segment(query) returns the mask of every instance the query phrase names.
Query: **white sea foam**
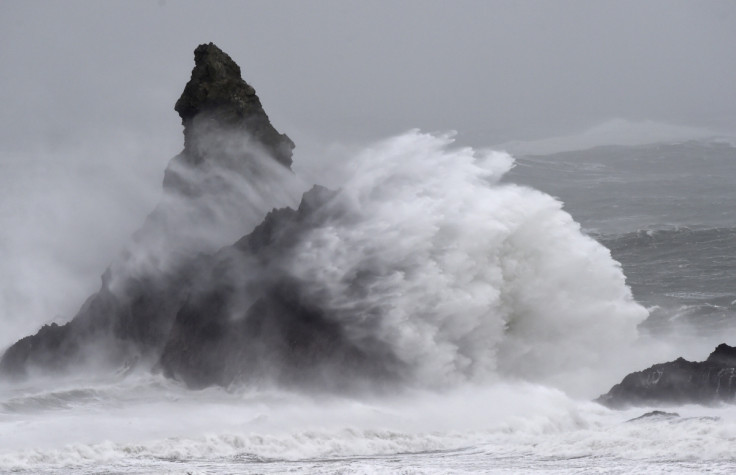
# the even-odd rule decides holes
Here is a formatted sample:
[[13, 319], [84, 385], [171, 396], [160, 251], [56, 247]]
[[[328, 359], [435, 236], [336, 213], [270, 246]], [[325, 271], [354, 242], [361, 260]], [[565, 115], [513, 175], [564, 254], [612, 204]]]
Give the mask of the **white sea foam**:
[[81, 398], [71, 407], [41, 414], [2, 411], [0, 430], [0, 471], [51, 472], [160, 472], [183, 473], [314, 471], [365, 473], [371, 467], [376, 470], [416, 466], [420, 474], [436, 465], [438, 471], [519, 470], [523, 467], [569, 469], [572, 464], [583, 470], [603, 467], [612, 472], [641, 463], [684, 472], [688, 465], [724, 472], [735, 463], [731, 448], [736, 439], [736, 412], [731, 408], [680, 407], [678, 418], [648, 418], [627, 423], [650, 408], [614, 412], [593, 403], [574, 400], [557, 390], [521, 383], [460, 387], [444, 393], [417, 391], [388, 397], [353, 399], [273, 392], [267, 393], [213, 389], [197, 394], [156, 378], [146, 377], [118, 383], [98, 383], [94, 386], [103, 403]]
[[647, 311], [633, 301], [622, 271], [607, 249], [581, 232], [580, 227], [554, 198], [529, 188], [499, 183], [500, 178], [514, 165], [512, 157], [504, 153], [452, 147], [452, 135], [439, 136], [412, 131], [370, 147], [348, 163], [355, 169], [336, 198], [321, 210], [325, 223], [300, 238], [300, 243], [280, 265], [301, 280], [312, 283], [312, 298], [338, 319], [341, 326], [357, 345], [377, 339], [412, 369], [406, 378], [425, 386], [444, 387], [466, 381], [488, 381], [507, 376], [561, 385], [570, 390], [590, 390], [592, 377], [620, 359], [637, 337], [636, 326], [647, 317]]

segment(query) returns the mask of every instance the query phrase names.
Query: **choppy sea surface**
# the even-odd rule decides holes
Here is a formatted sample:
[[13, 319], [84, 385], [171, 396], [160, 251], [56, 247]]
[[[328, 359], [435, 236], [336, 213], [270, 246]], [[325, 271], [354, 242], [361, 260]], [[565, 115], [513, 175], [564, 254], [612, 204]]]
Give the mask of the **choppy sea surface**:
[[684, 339], [683, 356], [699, 360], [706, 356], [719, 338], [726, 340], [736, 324], [736, 289], [733, 278], [736, 271], [736, 208], [732, 205], [736, 199], [736, 150], [729, 142], [690, 142], [630, 147], [600, 147], [596, 149], [517, 159], [517, 167], [509, 175], [510, 179], [529, 184], [562, 199], [566, 208], [589, 234], [610, 249], [614, 258], [620, 262], [637, 301], [649, 308], [651, 314], [641, 329], [659, 336]]
[[[679, 356], [702, 361], [719, 342], [736, 343], [736, 289], [732, 283], [736, 268], [736, 148], [724, 142], [688, 142], [676, 144], [602, 148], [544, 156], [516, 157], [516, 165], [501, 182], [525, 185], [558, 198], [586, 234], [604, 245], [621, 265], [634, 297], [649, 313], [638, 326], [639, 350], [647, 357], [631, 360], [621, 353], [622, 365], [603, 375], [566, 369], [560, 380], [552, 375], [556, 362], [544, 366], [544, 375], [499, 359], [497, 374], [439, 387], [416, 386], [389, 393], [338, 395], [287, 391], [271, 387], [210, 388], [196, 392], [139, 367], [107, 375], [77, 375], [60, 379], [36, 378], [19, 384], [0, 383], [0, 473], [405, 473], [733, 473], [736, 469], [736, 408], [729, 405], [634, 408], [614, 412], [589, 400], [619, 381], [629, 371]], [[559, 327], [545, 321], [539, 342], [561, 348], [576, 344], [557, 331], [575, 323], [561, 315]], [[519, 208], [528, 204], [551, 214], [537, 192], [498, 193]], [[536, 244], [518, 255], [575, 251]], [[544, 244], [546, 229], [557, 229], [554, 219], [529, 234]], [[605, 341], [610, 326], [593, 326], [587, 334]], [[559, 364], [584, 365], [586, 353], [568, 352], [572, 359]], [[534, 327], [512, 336], [521, 343], [533, 342]], [[676, 412], [677, 416], [638, 417], [654, 409]], [[540, 377], [513, 377], [515, 369]], [[525, 289], [523, 281], [510, 290]], [[516, 245], [528, 245], [520, 237]]]

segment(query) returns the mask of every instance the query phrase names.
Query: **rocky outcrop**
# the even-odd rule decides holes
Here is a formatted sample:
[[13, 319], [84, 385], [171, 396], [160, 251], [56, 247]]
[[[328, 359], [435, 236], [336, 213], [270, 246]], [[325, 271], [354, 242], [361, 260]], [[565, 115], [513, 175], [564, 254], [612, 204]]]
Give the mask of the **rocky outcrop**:
[[[272, 190], [289, 187], [292, 142], [272, 127], [253, 89], [241, 79], [238, 65], [211, 43], [196, 48], [193, 74], [176, 106], [184, 125], [185, 149], [169, 163], [164, 180], [164, 199], [148, 218], [121, 257], [104, 273], [101, 289], [87, 300], [75, 317], [65, 325], [52, 324], [10, 346], [0, 361], [0, 375], [20, 377], [35, 370], [48, 372], [83, 371], [87, 366], [128, 370], [135, 361], [196, 388], [237, 383], [295, 385], [325, 390], [348, 390], [356, 386], [395, 381], [404, 366], [380, 340], [340, 326], [336, 308], [328, 310], [319, 287], [291, 270], [303, 237], [316, 227], [325, 227], [347, 204], [332, 207], [340, 194], [317, 185], [303, 195], [297, 207], [278, 206]], [[210, 227], [220, 239], [225, 226], [239, 231], [229, 241], [212, 243]], [[267, 211], [253, 204], [265, 202]]]
[[654, 365], [647, 369], [627, 375], [620, 383], [613, 386], [609, 392], [599, 397], [597, 401], [611, 408], [620, 408], [629, 406], [695, 404], [712, 404], [722, 402], [733, 402], [736, 394], [736, 347], [732, 347], [724, 343], [718, 346], [704, 362], [691, 362], [681, 358], [670, 362]]
[[[280, 179], [289, 173], [294, 142], [273, 128], [253, 88], [242, 79], [238, 65], [216, 46], [211, 43], [196, 47], [193, 73], [175, 108], [182, 118], [185, 140], [184, 150], [170, 162], [164, 177], [164, 199], [151, 214], [123, 253], [104, 274], [100, 290], [89, 298], [71, 321], [63, 325], [46, 325], [37, 333], [19, 340], [7, 350], [0, 360], [0, 375], [20, 377], [33, 370], [60, 372], [72, 367], [119, 365], [134, 359], [158, 360], [165, 348], [178, 348], [171, 340], [174, 321], [185, 321], [195, 309], [191, 290], [200, 283], [203, 270], [211, 268], [213, 250], [234, 241], [218, 242], [208, 228], [230, 227], [222, 236], [239, 236], [252, 229], [268, 210], [279, 205], [278, 200], [271, 204], [268, 196], [259, 196], [258, 207], [247, 200], [248, 193], [256, 194], [259, 186], [269, 189], [278, 188]], [[181, 322], [172, 337], [181, 339]]]
[[169, 338], [161, 356], [160, 365], [166, 375], [184, 381], [189, 387], [200, 387], [214, 384], [226, 386], [239, 380], [283, 386], [307, 386], [318, 389], [345, 390], [366, 381], [390, 381], [396, 377], [399, 363], [388, 358], [377, 362], [360, 346], [344, 334], [344, 330], [312, 294], [304, 291], [305, 283], [293, 277], [284, 266], [281, 257], [290, 253], [299, 241], [297, 237], [305, 234], [314, 226], [323, 224], [320, 209], [334, 197], [334, 192], [318, 186], [305, 194], [297, 210], [285, 208], [272, 211], [257, 228], [232, 246], [221, 250], [213, 257], [209, 268], [177, 314]]
[[308, 285], [292, 275], [288, 266], [289, 256], [301, 242], [299, 238], [315, 227], [323, 226], [333, 213], [323, 211], [338, 193], [316, 185], [304, 195], [298, 207], [275, 209], [248, 235], [210, 255], [200, 254], [170, 274], [148, 281], [131, 280], [129, 290], [122, 299], [105, 287], [89, 300], [74, 320], [63, 326], [51, 325], [13, 345], [2, 359], [2, 372], [14, 373], [31, 367], [59, 371], [71, 365], [82, 366], [94, 341], [95, 356], [104, 355], [106, 363], [119, 366], [141, 356], [155, 363], [152, 367], [194, 389], [214, 385], [228, 386], [240, 382], [306, 387], [319, 390], [342, 391], [391, 383], [399, 379], [402, 365], [380, 341], [350, 338], [334, 316], [322, 306], [318, 295], [307, 291]]
[[167, 339], [174, 316], [185, 297], [186, 288], [191, 282], [197, 266], [193, 261], [168, 274], [125, 278], [122, 289], [112, 291], [107, 272], [103, 279], [101, 288], [84, 303], [75, 317], [64, 325], [52, 324], [43, 326], [36, 334], [23, 338], [8, 348], [0, 361], [0, 374], [15, 378], [22, 377], [33, 371], [61, 373], [73, 368], [120, 366], [134, 359], [154, 359]]

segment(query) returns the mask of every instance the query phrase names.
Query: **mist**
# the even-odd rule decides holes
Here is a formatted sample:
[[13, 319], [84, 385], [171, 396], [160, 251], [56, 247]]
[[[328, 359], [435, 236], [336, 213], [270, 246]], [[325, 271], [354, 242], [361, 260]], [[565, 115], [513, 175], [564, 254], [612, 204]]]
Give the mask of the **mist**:
[[71, 318], [86, 297], [97, 288], [103, 271], [122, 250], [123, 246], [161, 197], [160, 185], [164, 163], [158, 158], [162, 151], [177, 150], [164, 139], [141, 143], [128, 134], [93, 137], [80, 146], [42, 147], [3, 154], [0, 217], [2, 224], [0, 239], [3, 261], [0, 277], [3, 295], [0, 299], [5, 330], [0, 337], [0, 345], [5, 346], [20, 334], [29, 333], [49, 321], [63, 322]]

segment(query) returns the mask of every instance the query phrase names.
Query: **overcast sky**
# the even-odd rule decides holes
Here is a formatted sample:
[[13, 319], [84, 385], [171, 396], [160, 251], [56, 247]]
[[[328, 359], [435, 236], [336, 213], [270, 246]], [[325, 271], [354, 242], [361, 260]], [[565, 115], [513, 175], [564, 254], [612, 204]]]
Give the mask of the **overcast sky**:
[[172, 107], [189, 77], [195, 45], [213, 40], [240, 64], [246, 80], [255, 87], [277, 128], [292, 135], [332, 141], [380, 137], [418, 126], [427, 131], [457, 129], [461, 138], [480, 145], [571, 134], [610, 119], [645, 120], [726, 131], [736, 125], [736, 1], [369, 1], [265, 1], [261, 2], [139, 1], [4, 1], [0, 3], [0, 103], [2, 107], [0, 134], [3, 148], [28, 148], [28, 143], [54, 145], [83, 140], [92, 131], [103, 133], [117, 127], [140, 137], [179, 138], [180, 125]]

